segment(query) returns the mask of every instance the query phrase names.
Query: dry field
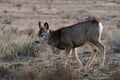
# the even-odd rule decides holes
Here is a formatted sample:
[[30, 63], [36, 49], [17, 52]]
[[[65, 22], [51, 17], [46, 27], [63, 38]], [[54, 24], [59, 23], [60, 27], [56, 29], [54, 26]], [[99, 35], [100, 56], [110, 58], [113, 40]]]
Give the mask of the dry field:
[[[0, 80], [120, 80], [120, 0], [0, 0]], [[63, 67], [64, 60], [64, 51], [60, 51], [60, 52], [57, 50], [53, 53], [57, 53], [59, 52], [59, 54], [53, 54], [51, 47], [44, 43], [40, 44], [35, 44], [34, 41], [38, 31], [38, 21], [41, 21], [42, 23], [47, 22], [49, 23], [51, 29], [55, 30], [61, 27], [67, 26], [82, 21], [86, 18], [90, 16], [94, 16], [95, 15], [102, 16], [101, 22], [103, 23], [104, 28], [102, 36], [103, 42], [107, 47], [106, 57], [105, 68], [102, 70], [98, 70], [99, 60], [99, 58], [101, 54], [98, 54], [92, 66], [92, 67], [96, 69], [95, 71], [86, 72], [82, 71], [79, 70], [79, 66], [74, 58], [74, 57], [71, 56], [68, 67], [66, 68]], [[90, 47], [87, 45], [84, 46], [79, 48], [79, 56], [84, 64], [88, 61], [89, 57], [90, 57], [91, 51]]]

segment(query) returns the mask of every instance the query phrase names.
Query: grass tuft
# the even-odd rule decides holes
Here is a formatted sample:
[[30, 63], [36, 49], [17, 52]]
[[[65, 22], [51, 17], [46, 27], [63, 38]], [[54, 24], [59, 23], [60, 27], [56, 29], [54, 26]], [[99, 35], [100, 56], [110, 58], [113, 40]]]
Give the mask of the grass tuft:
[[78, 76], [77, 75], [73, 69], [69, 66], [66, 68], [64, 66], [60, 65], [57, 65], [53, 68], [49, 68], [43, 71], [42, 73], [41, 80], [79, 80]]

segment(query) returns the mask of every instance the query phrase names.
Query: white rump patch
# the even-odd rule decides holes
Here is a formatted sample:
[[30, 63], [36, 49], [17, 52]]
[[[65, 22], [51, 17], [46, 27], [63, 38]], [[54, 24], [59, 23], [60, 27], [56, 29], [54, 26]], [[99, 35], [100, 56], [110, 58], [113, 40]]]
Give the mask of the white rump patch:
[[101, 35], [103, 30], [103, 26], [101, 22], [99, 22], [99, 34], [100, 32], [99, 38], [101, 38]]

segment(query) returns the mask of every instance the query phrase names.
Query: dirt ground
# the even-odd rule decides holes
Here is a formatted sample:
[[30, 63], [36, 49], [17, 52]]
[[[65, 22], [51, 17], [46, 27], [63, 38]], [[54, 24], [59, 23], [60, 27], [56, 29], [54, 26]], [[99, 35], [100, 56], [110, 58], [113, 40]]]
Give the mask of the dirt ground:
[[[107, 47], [106, 57], [105, 68], [102, 70], [95, 71], [87, 73], [79, 71], [79, 67], [76, 61], [73, 57], [71, 57], [69, 63], [79, 76], [80, 76], [81, 80], [105, 80], [111, 77], [113, 73], [118, 72], [120, 71], [120, 0], [0, 0], [0, 32], [0, 47], [4, 46], [3, 42], [4, 38], [3, 33], [6, 37], [6, 33], [9, 36], [10, 40], [15, 41], [19, 43], [25, 41], [26, 37], [26, 35], [28, 39], [31, 32], [33, 34], [32, 38], [34, 39], [36, 36], [39, 28], [38, 27], [38, 22], [41, 21], [42, 23], [47, 22], [49, 23], [50, 27], [50, 29], [55, 30], [61, 27], [64, 27], [82, 21], [86, 18], [90, 16], [100, 16], [102, 17], [101, 21], [104, 27], [103, 34], [103, 42]], [[20, 59], [11, 60], [11, 58], [9, 59], [3, 59], [3, 55], [9, 54], [9, 50], [8, 52], [4, 54], [1, 48], [0, 61], [0, 65], [11, 68], [15, 66], [16, 64], [24, 66], [41, 66], [41, 64], [47, 67], [50, 67], [57, 63], [63, 63], [64, 53], [64, 51], [62, 51], [57, 55], [52, 53], [52, 51], [49, 46], [45, 45], [47, 44], [42, 44], [40, 51], [36, 53], [37, 57], [27, 57], [23, 58], [21, 57], [17, 57]], [[86, 63], [90, 56], [90, 52], [91, 50], [89, 46], [85, 45], [85, 46], [79, 48], [78, 53], [79, 51], [79, 56], [82, 60], [84, 64]], [[99, 62], [98, 60], [100, 55], [97, 55], [97, 57], [94, 62], [93, 67], [97, 69], [98, 67]], [[8, 45], [10, 41], [8, 39], [7, 43]], [[5, 80], [7, 79], [2, 79]], [[116, 79], [111, 79], [114, 80]]]

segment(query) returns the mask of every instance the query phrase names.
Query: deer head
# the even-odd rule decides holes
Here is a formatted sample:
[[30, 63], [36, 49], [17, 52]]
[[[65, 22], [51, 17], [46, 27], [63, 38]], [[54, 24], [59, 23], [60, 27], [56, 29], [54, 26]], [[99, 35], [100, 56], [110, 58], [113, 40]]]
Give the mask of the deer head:
[[36, 39], [36, 43], [39, 43], [45, 40], [48, 40], [49, 36], [49, 25], [46, 21], [44, 24], [44, 26], [42, 26], [41, 22], [38, 22], [39, 27], [39, 31]]

